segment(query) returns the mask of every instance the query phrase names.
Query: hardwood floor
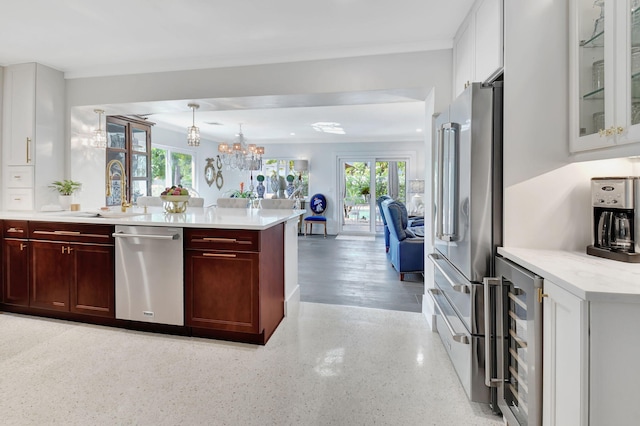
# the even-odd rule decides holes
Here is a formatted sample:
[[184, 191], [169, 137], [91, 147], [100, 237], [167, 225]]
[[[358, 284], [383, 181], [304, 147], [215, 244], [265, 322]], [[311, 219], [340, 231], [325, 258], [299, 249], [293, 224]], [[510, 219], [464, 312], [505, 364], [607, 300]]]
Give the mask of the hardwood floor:
[[399, 275], [392, 267], [386, 256], [383, 236], [376, 237], [375, 241], [336, 240], [335, 236], [329, 236], [325, 239], [318, 235], [299, 237], [299, 281], [301, 296], [301, 301], [330, 304], [354, 306], [421, 313], [422, 299], [424, 292], [424, 282], [421, 274], [405, 274], [405, 281], [400, 281]]

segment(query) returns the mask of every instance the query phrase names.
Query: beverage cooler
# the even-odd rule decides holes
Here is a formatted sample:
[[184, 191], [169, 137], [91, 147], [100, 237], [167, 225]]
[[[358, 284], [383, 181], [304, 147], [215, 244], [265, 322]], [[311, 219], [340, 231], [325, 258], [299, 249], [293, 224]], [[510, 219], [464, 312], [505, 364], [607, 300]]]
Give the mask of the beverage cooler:
[[485, 381], [488, 386], [497, 388], [497, 403], [509, 425], [540, 425], [542, 420], [542, 297], [543, 279], [529, 271], [501, 257], [497, 257], [495, 263], [496, 277], [484, 279], [485, 305], [485, 323], [492, 336], [492, 345], [486, 345], [486, 357], [487, 364]]

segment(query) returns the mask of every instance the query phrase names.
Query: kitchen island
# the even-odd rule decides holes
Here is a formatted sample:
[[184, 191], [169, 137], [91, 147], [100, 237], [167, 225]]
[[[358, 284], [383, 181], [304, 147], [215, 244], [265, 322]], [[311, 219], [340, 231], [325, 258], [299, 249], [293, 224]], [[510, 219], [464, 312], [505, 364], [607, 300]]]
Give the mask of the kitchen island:
[[[265, 344], [287, 312], [295, 312], [299, 299], [297, 280], [297, 220], [303, 210], [190, 208], [183, 214], [165, 214], [161, 208], [131, 208], [123, 214], [120, 210], [69, 212], [0, 212], [3, 228], [3, 285], [1, 310], [143, 330], [155, 331]], [[117, 314], [120, 302], [133, 297], [130, 284], [123, 285], [120, 279], [133, 269], [146, 267], [138, 264], [144, 253], [123, 255], [119, 243], [127, 238], [115, 229], [176, 229], [172, 244], [178, 244], [178, 257], [167, 261], [175, 268], [184, 268], [175, 293], [157, 295], [174, 304], [180, 315], [178, 322], [163, 322], [150, 308], [144, 311], [145, 318], [131, 318]], [[154, 290], [153, 282], [148, 282], [142, 294]], [[149, 247], [157, 247], [166, 242], [159, 240]], [[164, 268], [167, 260], [157, 264]]]

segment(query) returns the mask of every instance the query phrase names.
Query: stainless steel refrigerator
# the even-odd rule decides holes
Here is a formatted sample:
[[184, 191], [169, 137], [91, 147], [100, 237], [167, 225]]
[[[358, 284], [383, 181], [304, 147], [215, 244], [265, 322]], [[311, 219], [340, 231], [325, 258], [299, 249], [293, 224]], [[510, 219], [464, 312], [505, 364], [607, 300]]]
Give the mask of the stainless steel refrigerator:
[[429, 290], [436, 309], [436, 327], [470, 401], [492, 402], [495, 408], [496, 392], [485, 384], [485, 341], [493, 335], [486, 332], [484, 324], [484, 305], [483, 278], [494, 276], [494, 256], [502, 240], [502, 98], [503, 83], [499, 81], [491, 84], [473, 83], [444, 111], [436, 118], [433, 152], [434, 216], [434, 251], [429, 256], [435, 267], [434, 288]]

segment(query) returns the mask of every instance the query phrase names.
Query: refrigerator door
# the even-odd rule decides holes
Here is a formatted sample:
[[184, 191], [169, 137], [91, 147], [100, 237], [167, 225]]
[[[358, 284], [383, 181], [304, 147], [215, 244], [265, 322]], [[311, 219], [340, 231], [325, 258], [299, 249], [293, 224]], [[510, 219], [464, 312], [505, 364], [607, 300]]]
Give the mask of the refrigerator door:
[[[478, 282], [491, 273], [491, 262], [493, 251], [493, 235], [494, 219], [492, 215], [493, 200], [497, 193], [494, 189], [494, 136], [499, 136], [493, 132], [493, 87], [484, 88], [480, 83], [474, 83], [461, 94], [450, 106], [450, 122], [454, 123], [459, 130], [457, 135], [457, 180], [456, 197], [445, 198], [445, 204], [450, 204], [442, 210], [447, 211], [452, 210], [456, 212], [449, 217], [457, 221], [455, 238], [451, 239], [448, 251], [448, 259], [469, 281]], [[451, 194], [450, 190], [444, 194]]]

